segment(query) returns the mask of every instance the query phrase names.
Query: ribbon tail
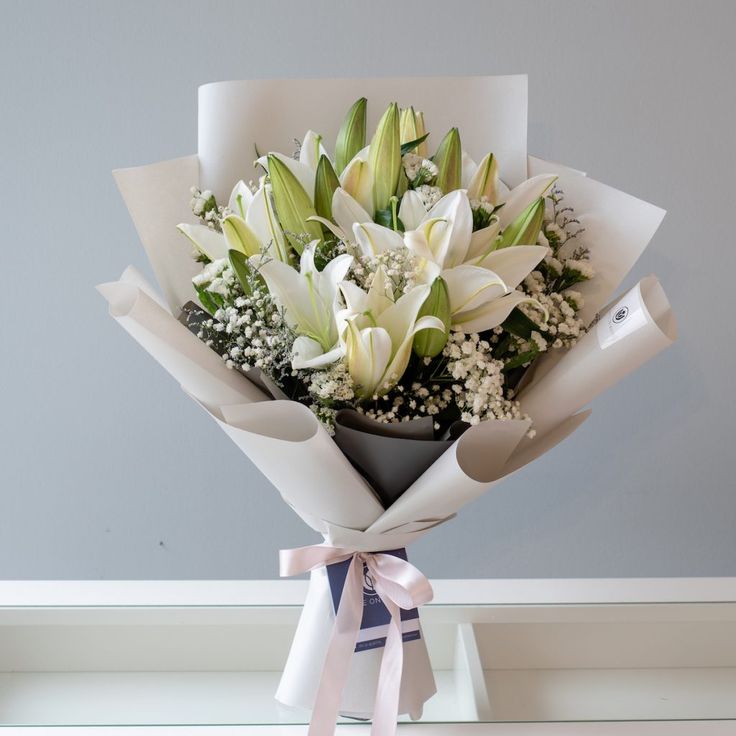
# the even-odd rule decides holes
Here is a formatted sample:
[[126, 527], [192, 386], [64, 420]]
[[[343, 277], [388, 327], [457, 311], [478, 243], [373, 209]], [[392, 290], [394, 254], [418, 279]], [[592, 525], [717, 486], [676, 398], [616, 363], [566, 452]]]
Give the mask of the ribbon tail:
[[363, 608], [362, 582], [363, 578], [363, 563], [356, 554], [352, 559], [340, 600], [314, 704], [308, 736], [332, 736], [335, 730], [343, 689], [346, 682], [362, 618]]
[[403, 636], [400, 609], [387, 595], [381, 597], [391, 616], [379, 673], [371, 732], [371, 736], [392, 736], [396, 733], [403, 665]]

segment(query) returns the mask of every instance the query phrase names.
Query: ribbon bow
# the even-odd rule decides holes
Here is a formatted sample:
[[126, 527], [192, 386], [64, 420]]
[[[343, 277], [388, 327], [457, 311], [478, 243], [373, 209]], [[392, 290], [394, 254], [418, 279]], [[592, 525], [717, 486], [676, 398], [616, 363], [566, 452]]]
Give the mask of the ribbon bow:
[[405, 560], [390, 554], [361, 552], [322, 544], [280, 551], [280, 573], [282, 577], [297, 575], [328, 565], [351, 559], [337, 611], [313, 708], [308, 736], [331, 736], [334, 732], [344, 686], [361, 625], [363, 610], [363, 566], [367, 566], [376, 591], [390, 614], [389, 627], [379, 673], [372, 723], [371, 736], [393, 736], [396, 731], [403, 660], [403, 641], [400, 609], [408, 610], [429, 602], [433, 596], [431, 585], [425, 576], [415, 567]]

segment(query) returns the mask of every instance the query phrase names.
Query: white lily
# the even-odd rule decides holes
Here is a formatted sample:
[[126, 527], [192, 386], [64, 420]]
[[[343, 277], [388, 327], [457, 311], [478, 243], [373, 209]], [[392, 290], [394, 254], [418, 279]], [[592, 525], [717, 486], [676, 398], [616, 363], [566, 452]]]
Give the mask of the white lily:
[[453, 328], [459, 330], [477, 332], [497, 327], [526, 296], [514, 290], [544, 257], [548, 251], [547, 247], [534, 245], [516, 246], [499, 250], [492, 249], [500, 225], [496, 222], [476, 233], [472, 232], [472, 212], [467, 194], [464, 190], [455, 190], [442, 198], [425, 216], [416, 229], [405, 233], [404, 242], [419, 258], [422, 278], [430, 284], [439, 273], [447, 284]]
[[349, 281], [340, 284], [347, 306], [339, 317], [345, 321], [344, 338], [346, 359], [349, 372], [356, 385], [356, 395], [360, 398], [368, 398], [386, 393], [400, 380], [410, 359], [414, 334], [423, 329], [436, 329], [444, 331], [444, 324], [437, 317], [427, 316], [417, 319], [420, 308], [429, 294], [429, 285], [418, 285], [394, 302], [390, 283], [383, 271], [379, 266], [368, 293]]
[[243, 181], [239, 181], [233, 189], [228, 202], [230, 213], [222, 221], [222, 233], [202, 224], [181, 224], [176, 227], [195, 245], [195, 247], [212, 261], [227, 258], [229, 250], [237, 250], [247, 256], [266, 251], [275, 258], [284, 261], [288, 260], [288, 250], [284, 234], [276, 218], [271, 201], [270, 186], [262, 182], [255, 195]]
[[293, 347], [294, 354], [292, 364], [294, 368], [313, 368], [326, 365], [339, 359], [344, 353], [339, 334], [335, 315], [339, 306], [339, 295], [338, 284], [345, 278], [353, 260], [350, 255], [340, 255], [329, 262], [321, 273], [314, 264], [314, 252], [317, 241], [312, 241], [302, 252], [299, 271], [280, 261], [257, 255], [252, 261], [266, 282], [270, 292], [283, 308], [286, 322], [298, 335]]

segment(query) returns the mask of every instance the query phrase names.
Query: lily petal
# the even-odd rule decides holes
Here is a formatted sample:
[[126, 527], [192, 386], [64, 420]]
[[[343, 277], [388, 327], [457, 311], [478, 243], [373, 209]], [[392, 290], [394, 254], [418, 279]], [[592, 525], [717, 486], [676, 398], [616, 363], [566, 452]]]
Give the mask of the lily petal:
[[228, 245], [229, 249], [237, 250], [247, 256], [255, 255], [261, 251], [261, 242], [242, 218], [237, 215], [233, 214], [224, 218], [221, 223], [222, 231]]
[[411, 355], [414, 337], [416, 333], [424, 329], [433, 329], [445, 332], [445, 324], [436, 317], [427, 315], [421, 318], [412, 325], [397, 348], [381, 379], [381, 391], [384, 392], [394, 386], [402, 377], [406, 369]]
[[315, 172], [317, 168], [318, 162], [321, 155], [327, 155], [322, 143], [322, 137], [313, 131], [309, 129], [302, 140], [299, 157], [299, 162]]
[[309, 221], [315, 221], [320, 223], [336, 236], [340, 240], [346, 240], [345, 232], [331, 221], [325, 218], [318, 215], [315, 215], [308, 218]]
[[339, 188], [334, 191], [332, 202], [332, 212], [333, 218], [341, 230], [347, 235], [352, 234], [353, 230], [353, 224], [372, 222], [372, 218], [359, 203], [343, 188]]
[[347, 308], [341, 311], [345, 313], [342, 318], [359, 317], [356, 323], [360, 327], [370, 326], [371, 320], [375, 321], [376, 317], [381, 314], [393, 304], [393, 291], [391, 283], [387, 277], [383, 268], [379, 266], [374, 275], [370, 288], [367, 293], [354, 283], [346, 281], [341, 282], [339, 286], [344, 298]]
[[212, 261], [227, 258], [228, 252], [228, 246], [224, 235], [204, 225], [178, 224], [177, 229], [185, 235], [194, 245], [203, 254]]
[[477, 170], [478, 166], [474, 160], [469, 156], [467, 152], [463, 150], [461, 162], [462, 171], [461, 180], [461, 186], [463, 189], [467, 189]]
[[428, 241], [435, 257], [435, 261], [444, 268], [449, 268], [464, 263], [471, 240], [473, 221], [472, 212], [467, 194], [464, 190], [454, 190], [440, 199], [428, 212], [426, 219], [430, 220], [439, 218], [447, 220], [447, 227], [441, 238], [436, 243], [429, 237]]
[[392, 346], [391, 338], [385, 329], [378, 327], [370, 327], [359, 330], [352, 319], [348, 322], [346, 334], [346, 355], [350, 374], [356, 384], [356, 393], [361, 397], [366, 398], [371, 396], [379, 390], [385, 372], [391, 358]]
[[313, 306], [305, 281], [295, 269], [285, 263], [271, 258], [256, 256], [251, 260], [265, 280], [269, 291], [284, 308], [286, 321], [293, 330], [316, 332], [310, 329]]
[[307, 336], [298, 336], [295, 340], [292, 347], [292, 367], [295, 369], [306, 369], [323, 367], [339, 360], [344, 354], [344, 349], [339, 346], [327, 352], [324, 352], [320, 343]]
[[368, 159], [369, 147], [364, 147], [349, 163], [339, 177], [341, 187], [360, 203], [362, 208], [373, 211], [373, 177]]
[[348, 281], [344, 281], [339, 284], [346, 306], [346, 311], [352, 316], [365, 312], [368, 308], [368, 294], [355, 283]]
[[405, 245], [419, 257], [428, 261], [436, 261], [435, 253], [430, 245], [430, 242], [437, 246], [442, 243], [447, 228], [447, 224], [445, 220], [440, 218], [435, 218], [430, 220], [424, 220], [420, 227], [415, 230], [406, 232], [404, 236]]
[[370, 257], [374, 257], [388, 250], [397, 250], [404, 247], [404, 241], [400, 234], [389, 228], [373, 223], [364, 222], [366, 223], [355, 223], [353, 226], [353, 232], [355, 239], [363, 254]]
[[490, 270], [476, 266], [468, 265], [463, 265], [443, 271], [442, 276], [447, 285], [450, 303], [450, 308], [453, 318], [457, 314], [474, 309], [488, 302], [501, 298], [509, 291], [500, 276]]
[[255, 194], [246, 212], [245, 223], [251, 229], [263, 246], [271, 246], [270, 255], [282, 261], [286, 261], [288, 250], [284, 234], [276, 218], [267, 186], [261, 186]]
[[240, 179], [233, 189], [228, 202], [228, 209], [235, 214], [244, 219], [248, 208], [253, 200], [253, 194], [249, 187]]
[[392, 343], [397, 346], [403, 342], [416, 320], [420, 309], [430, 292], [430, 285], [418, 285], [402, 296], [393, 304], [376, 317], [377, 325], [387, 330], [391, 337]]
[[427, 215], [427, 211], [419, 194], [413, 190], [408, 190], [402, 197], [398, 213], [398, 216], [407, 231], [416, 230]]
[[532, 245], [520, 245], [493, 251], [476, 265], [486, 268], [495, 273], [501, 278], [509, 289], [515, 289], [526, 277], [545, 257], [549, 251], [548, 247]]
[[546, 193], [557, 179], [556, 175], [541, 174], [523, 182], [513, 189], [503, 198], [499, 191], [499, 199], [503, 201], [503, 206], [498, 211], [501, 230], [513, 221], [534, 201]]
[[467, 253], [466, 262], [469, 262], [484, 256], [493, 249], [495, 241], [500, 231], [500, 225], [497, 219], [486, 227], [472, 233], [471, 238], [470, 246]]
[[476, 309], [459, 314], [454, 317], [452, 329], [466, 333], [482, 332], [493, 328], [503, 323], [515, 307], [524, 302], [534, 302], [535, 300], [520, 291], [513, 291], [503, 297], [487, 303]]
[[338, 286], [345, 278], [353, 262], [353, 257], [347, 254], [343, 254], [338, 256], [330, 261], [319, 275], [319, 290], [326, 302], [333, 306], [337, 297], [338, 291]]

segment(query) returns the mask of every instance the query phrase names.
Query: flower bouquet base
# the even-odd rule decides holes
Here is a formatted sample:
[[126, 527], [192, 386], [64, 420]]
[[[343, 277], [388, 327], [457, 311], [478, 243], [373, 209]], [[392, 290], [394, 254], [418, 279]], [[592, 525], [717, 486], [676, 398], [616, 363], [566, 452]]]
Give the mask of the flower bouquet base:
[[[284, 705], [312, 710], [316, 700], [335, 621], [335, 609], [327, 569], [321, 568], [311, 572], [307, 595], [286, 665], [275, 698]], [[385, 640], [388, 624], [371, 627], [366, 635], [359, 635], [361, 643], [356, 643], [357, 650], [351, 659], [339, 706], [339, 715], [360, 719], [372, 719], [383, 654], [383, 645], [380, 640]], [[404, 626], [403, 661], [397, 714], [409, 715], [413, 720], [421, 717], [424, 703], [436, 693], [436, 686], [421, 626], [417, 617], [408, 628]], [[368, 610], [378, 605], [375, 601], [376, 591], [363, 589], [362, 593]]]

